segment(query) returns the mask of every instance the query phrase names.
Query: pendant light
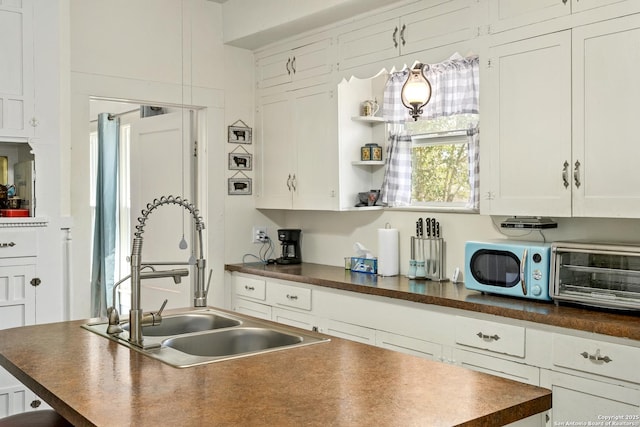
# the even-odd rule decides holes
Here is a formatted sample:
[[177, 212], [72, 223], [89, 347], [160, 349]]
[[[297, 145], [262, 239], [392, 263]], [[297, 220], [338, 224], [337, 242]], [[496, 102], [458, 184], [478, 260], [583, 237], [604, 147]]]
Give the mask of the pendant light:
[[402, 88], [401, 95], [402, 103], [411, 111], [409, 112], [416, 122], [418, 118], [423, 112], [423, 108], [429, 101], [431, 97], [431, 86], [423, 73], [426, 64], [418, 63], [410, 71], [410, 73]]

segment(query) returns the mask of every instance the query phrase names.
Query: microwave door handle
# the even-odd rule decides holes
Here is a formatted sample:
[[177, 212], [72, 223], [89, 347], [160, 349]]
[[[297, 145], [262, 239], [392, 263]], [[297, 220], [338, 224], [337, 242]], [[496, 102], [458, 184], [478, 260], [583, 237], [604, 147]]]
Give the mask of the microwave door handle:
[[523, 294], [523, 295], [527, 296], [527, 290], [525, 276], [526, 270], [526, 266], [528, 251], [529, 250], [525, 248], [523, 254], [521, 266], [520, 276]]

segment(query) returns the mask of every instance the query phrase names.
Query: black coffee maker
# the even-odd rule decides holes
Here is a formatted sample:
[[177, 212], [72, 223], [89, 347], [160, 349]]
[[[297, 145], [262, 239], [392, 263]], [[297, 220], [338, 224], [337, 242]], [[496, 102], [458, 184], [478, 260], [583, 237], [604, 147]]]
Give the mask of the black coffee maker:
[[298, 264], [302, 262], [300, 245], [301, 237], [301, 229], [278, 229], [278, 238], [281, 243], [282, 249], [282, 256], [274, 261], [278, 264]]

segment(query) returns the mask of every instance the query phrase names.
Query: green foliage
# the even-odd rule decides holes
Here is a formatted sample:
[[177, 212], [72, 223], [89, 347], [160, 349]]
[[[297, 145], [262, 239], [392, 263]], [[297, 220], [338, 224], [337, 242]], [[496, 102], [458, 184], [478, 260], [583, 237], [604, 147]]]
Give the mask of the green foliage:
[[468, 201], [470, 194], [469, 175], [467, 153], [467, 144], [447, 144], [443, 145], [422, 145], [413, 147], [412, 166], [412, 188], [412, 199], [414, 203], [437, 202], [464, 202]]

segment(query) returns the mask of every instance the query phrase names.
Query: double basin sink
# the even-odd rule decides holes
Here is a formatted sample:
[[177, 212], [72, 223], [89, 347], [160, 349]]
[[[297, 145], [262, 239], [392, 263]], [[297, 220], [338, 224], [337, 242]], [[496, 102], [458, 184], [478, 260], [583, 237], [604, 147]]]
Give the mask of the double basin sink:
[[128, 323], [122, 323], [124, 331], [116, 335], [106, 334], [107, 322], [85, 324], [83, 328], [118, 342], [148, 356], [173, 366], [182, 368], [276, 351], [330, 341], [329, 339], [314, 333], [281, 325], [276, 325], [238, 314], [228, 314], [208, 308], [194, 310], [163, 316], [161, 324], [142, 327], [145, 349], [129, 343]]

